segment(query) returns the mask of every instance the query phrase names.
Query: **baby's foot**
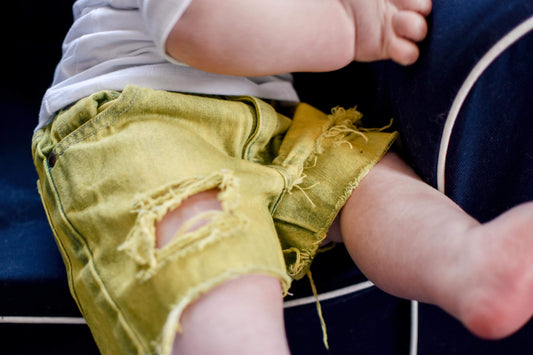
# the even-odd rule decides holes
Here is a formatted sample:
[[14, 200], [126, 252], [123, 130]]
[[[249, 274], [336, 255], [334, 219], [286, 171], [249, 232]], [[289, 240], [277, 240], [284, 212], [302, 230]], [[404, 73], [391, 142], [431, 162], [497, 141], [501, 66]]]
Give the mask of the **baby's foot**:
[[400, 64], [407, 65], [414, 63], [418, 58], [419, 50], [415, 42], [423, 40], [427, 33], [427, 24], [425, 18], [431, 11], [431, 0], [344, 0], [347, 9], [351, 10], [355, 23], [356, 34], [355, 61], [372, 61], [386, 59], [392, 59]]
[[[458, 317], [472, 332], [482, 337], [495, 339], [504, 337], [513, 333], [523, 326], [531, 317], [533, 313], [533, 202], [516, 207], [493, 221], [478, 227], [472, 238], [472, 253], [466, 253], [473, 262], [470, 267], [463, 268], [463, 276], [469, 275], [463, 288], [464, 292], [459, 296], [461, 305]], [[468, 269], [474, 272], [469, 274]]]

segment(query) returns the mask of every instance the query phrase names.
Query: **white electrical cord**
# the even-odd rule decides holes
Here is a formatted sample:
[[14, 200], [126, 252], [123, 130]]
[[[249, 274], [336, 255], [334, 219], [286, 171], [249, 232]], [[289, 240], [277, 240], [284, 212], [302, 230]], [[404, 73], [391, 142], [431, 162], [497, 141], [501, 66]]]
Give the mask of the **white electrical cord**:
[[[361, 291], [370, 288], [375, 285], [370, 281], [366, 281], [361, 283], [353, 285], [340, 289], [335, 290], [330, 292], [323, 293], [318, 295], [318, 300], [321, 302], [330, 299]], [[317, 303], [317, 298], [314, 296], [310, 296], [284, 302], [284, 308], [290, 308], [308, 304]]]
[[474, 85], [483, 73], [492, 63], [499, 56], [506, 50], [524, 36], [533, 30], [533, 16], [513, 29], [505, 36], [498, 41], [481, 59], [472, 70], [466, 79], [458, 92], [449, 112], [444, 127], [439, 152], [437, 171], [437, 185], [440, 192], [445, 193], [445, 175], [446, 161], [450, 140], [455, 123], [463, 104]]
[[80, 317], [42, 317], [8, 316], [0, 316], [0, 324], [4, 323], [17, 324], [67, 324], [71, 325], [76, 324], [86, 324], [84, 318]]
[[418, 328], [419, 330], [418, 321], [419, 320], [418, 313], [418, 307], [419, 305], [417, 301], [411, 301], [411, 316], [410, 339], [410, 345], [409, 354], [412, 355], [417, 355], [418, 353]]
[[[46, 317], [24, 316], [0, 316], [0, 324], [4, 323], [19, 324], [86, 324], [85, 320], [81, 317]], [[343, 296], [349, 294], [358, 292], [373, 287], [373, 283], [369, 281], [365, 281], [351, 286], [324, 293], [318, 295], [318, 300], [323, 301]], [[284, 302], [284, 308], [291, 308], [303, 305], [316, 303], [317, 299], [313, 296], [310, 296]]]

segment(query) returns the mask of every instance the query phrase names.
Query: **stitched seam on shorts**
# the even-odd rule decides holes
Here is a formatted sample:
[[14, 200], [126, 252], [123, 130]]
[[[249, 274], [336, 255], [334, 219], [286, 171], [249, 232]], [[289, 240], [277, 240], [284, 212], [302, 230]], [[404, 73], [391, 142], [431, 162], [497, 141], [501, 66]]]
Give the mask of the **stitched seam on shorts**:
[[288, 191], [288, 179], [285, 173], [283, 172], [284, 168], [280, 166], [272, 165], [273, 166], [268, 166], [277, 172], [281, 177], [284, 183], [284, 186], [282, 191], [277, 197], [275, 201], [274, 200], [272, 204], [271, 203], [270, 212], [273, 217], [275, 213], [278, 206]]
[[[62, 241], [59, 237], [56, 237], [58, 248], [62, 249], [63, 252], [61, 253], [62, 257], [67, 258], [70, 271], [67, 275], [68, 279], [69, 285], [74, 285], [74, 282], [72, 272], [72, 262], [69, 254], [67, 253]], [[43, 197], [43, 203], [45, 211], [49, 221], [50, 226], [54, 235], [54, 236], [58, 236], [57, 229], [54, 224], [52, 219], [49, 215], [49, 210], [46, 206], [45, 200]], [[44, 173], [48, 175], [48, 179], [51, 183], [51, 187], [55, 193], [57, 190], [49, 172], [48, 168], [43, 170], [46, 172]], [[73, 295], [72, 295], [78, 305], [78, 307], [82, 308], [76, 291], [73, 286], [70, 288]], [[60, 212], [62, 216], [65, 216], [62, 205], [58, 203], [60, 208]], [[82, 314], [85, 312], [81, 309]], [[43, 188], [39, 188], [40, 191]], [[55, 195], [58, 196], [57, 192]], [[57, 201], [59, 202], [59, 197]]]
[[[137, 344], [142, 348], [146, 348], [145, 347], [136, 332], [126, 321], [125, 312], [123, 312], [120, 306], [107, 290], [106, 284], [102, 279], [94, 262], [94, 256], [86, 241], [82, 236], [82, 235], [73, 225], [64, 210], [59, 193], [51, 173], [51, 169], [46, 163], [45, 168], [47, 176], [53, 190], [54, 196], [56, 200], [54, 204], [58, 206], [63, 222], [69, 230], [70, 229], [73, 233], [75, 238], [79, 244], [83, 246], [83, 251], [88, 257], [88, 261], [87, 265], [91, 268], [94, 279], [101, 285], [101, 290], [106, 296], [106, 300], [115, 308], [122, 319], [124, 320], [121, 325], [126, 333], [132, 336], [132, 342], [135, 338]], [[72, 282], [73, 287], [72, 289], [75, 294], [74, 282]], [[132, 106], [131, 105], [128, 105], [128, 109]], [[81, 306], [81, 303], [77, 302]]]
[[[79, 138], [77, 137], [72, 141], [68, 141], [68, 143], [64, 148], [60, 141], [53, 151], [57, 152], [60, 157], [64, 153], [73, 145], [81, 142], [95, 135], [102, 130], [106, 129], [114, 123], [123, 115], [129, 111], [135, 102], [135, 100], [140, 90], [136, 89], [135, 94], [131, 98], [127, 106], [123, 109], [119, 111], [115, 106], [109, 111], [102, 112], [101, 115], [96, 116], [92, 121], [93, 123], [101, 120], [111, 114], [115, 114], [115, 117], [105, 125], [93, 130]], [[73, 134], [76, 135], [76, 133]]]
[[[119, 305], [107, 290], [106, 284], [102, 279], [94, 262], [94, 256], [86, 241], [82, 236], [82, 235], [74, 226], [67, 217], [62, 204], [53, 179], [49, 173], [49, 179], [54, 191], [54, 195], [56, 196], [57, 202], [63, 221], [66, 225], [73, 233], [78, 242], [83, 246], [83, 251], [88, 257], [88, 262], [86, 265], [90, 267], [95, 281], [98, 282], [101, 287], [101, 292], [106, 295], [106, 300], [117, 312], [124, 321], [120, 323], [126, 333], [132, 337], [132, 341], [136, 340], [136, 342], [141, 348], [145, 348], [140, 340], [143, 337], [139, 337], [136, 332], [126, 321], [125, 312], [124, 313]], [[73, 281], [73, 292], [76, 294]], [[81, 309], [82, 307], [81, 303], [77, 302]]]
[[239, 101], [253, 107], [253, 112], [250, 110], [254, 120], [254, 126], [251, 133], [243, 146], [242, 158], [248, 160], [249, 160], [250, 156], [250, 152], [254, 144], [258, 139], [263, 126], [262, 121], [262, 116], [261, 109], [259, 105], [256, 100], [252, 97], [244, 97], [238, 98], [238, 102]]

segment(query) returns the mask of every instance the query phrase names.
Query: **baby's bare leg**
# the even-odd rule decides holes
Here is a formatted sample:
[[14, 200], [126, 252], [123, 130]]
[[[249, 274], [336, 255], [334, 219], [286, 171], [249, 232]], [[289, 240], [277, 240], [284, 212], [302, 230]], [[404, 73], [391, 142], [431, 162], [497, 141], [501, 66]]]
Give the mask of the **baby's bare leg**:
[[[289, 354], [284, 328], [282, 291], [280, 281], [274, 277], [262, 275], [247, 275], [225, 282], [209, 291], [186, 309], [181, 319], [182, 332], [176, 335], [173, 350], [174, 354], [191, 354], [195, 355], [210, 354]], [[189, 197], [178, 208], [168, 213], [156, 226], [156, 235], [157, 247], [162, 248], [174, 238], [176, 232], [189, 220], [206, 211], [222, 209], [217, 196], [219, 190], [211, 190]], [[195, 229], [208, 222], [204, 221], [189, 227]]]
[[198, 355], [223, 354], [234, 355], [243, 354], [278, 354], [282, 355], [289, 354], [284, 325], [282, 292], [279, 280], [269, 276], [255, 275], [248, 275], [225, 283], [215, 288], [202, 297], [185, 311], [181, 320], [183, 331], [176, 336], [173, 353], [181, 355], [186, 354]]
[[533, 315], [533, 207], [533, 203], [525, 204], [510, 211], [489, 223], [482, 225], [470, 217], [449, 199], [421, 181], [401, 159], [391, 153], [386, 156], [369, 174], [353, 193], [342, 211], [340, 221], [346, 247], [360, 268], [377, 286], [394, 295], [438, 305], [461, 321], [473, 332], [483, 337], [496, 338], [507, 336], [520, 328]]

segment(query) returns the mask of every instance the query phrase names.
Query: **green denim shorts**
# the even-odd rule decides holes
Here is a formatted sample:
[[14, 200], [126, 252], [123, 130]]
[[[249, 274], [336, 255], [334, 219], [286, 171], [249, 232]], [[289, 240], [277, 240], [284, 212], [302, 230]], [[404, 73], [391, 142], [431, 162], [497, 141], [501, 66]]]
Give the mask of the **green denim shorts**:
[[[299, 104], [292, 119], [278, 113], [271, 105], [252, 97], [234, 97], [226, 98], [189, 95], [129, 86], [123, 92], [103, 91], [81, 100], [58, 114], [50, 124], [34, 133], [32, 148], [39, 177], [38, 186], [48, 218], [66, 266], [71, 292], [88, 324], [101, 351], [106, 354], [169, 353], [184, 308], [205, 292], [226, 280], [247, 274], [265, 274], [279, 278], [286, 293], [292, 281], [305, 275], [332, 222], [357, 184], [388, 149], [396, 134], [360, 128], [360, 115], [354, 110], [335, 109], [329, 116], [305, 104]], [[207, 223], [196, 230], [179, 234], [167, 245], [160, 249], [155, 247], [155, 223], [189, 196], [217, 188], [222, 210], [211, 214]]]

